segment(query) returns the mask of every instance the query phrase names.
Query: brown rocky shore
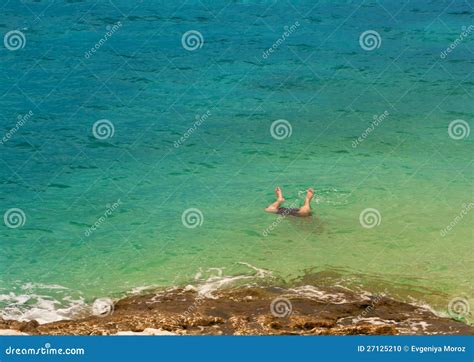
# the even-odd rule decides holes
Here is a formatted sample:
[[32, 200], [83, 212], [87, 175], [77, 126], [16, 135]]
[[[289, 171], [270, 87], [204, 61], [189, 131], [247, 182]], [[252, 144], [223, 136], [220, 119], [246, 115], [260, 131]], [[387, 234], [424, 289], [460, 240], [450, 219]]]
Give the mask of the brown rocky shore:
[[428, 310], [381, 296], [361, 296], [343, 289], [334, 288], [323, 292], [306, 287], [298, 290], [266, 287], [241, 287], [214, 292], [212, 296], [204, 297], [192, 289], [175, 289], [151, 294], [130, 296], [115, 302], [103, 316], [89, 315], [73, 320], [61, 321], [39, 325], [36, 321], [20, 322], [0, 319], [0, 334], [21, 333], [32, 335], [112, 335], [119, 334], [166, 335], [170, 334], [183, 335], [348, 335], [449, 334], [474, 335], [474, 327], [452, 319], [439, 317]]

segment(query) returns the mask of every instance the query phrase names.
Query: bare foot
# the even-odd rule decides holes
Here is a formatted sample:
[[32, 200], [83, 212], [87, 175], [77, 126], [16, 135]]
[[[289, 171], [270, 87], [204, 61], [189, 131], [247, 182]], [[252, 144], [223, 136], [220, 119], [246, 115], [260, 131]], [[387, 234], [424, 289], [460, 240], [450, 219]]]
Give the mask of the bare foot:
[[304, 204], [299, 210], [298, 212], [298, 216], [310, 216], [311, 214], [312, 213], [310, 204], [312, 199], [314, 195], [314, 190], [311, 188], [310, 187], [307, 191], [307, 192]]
[[275, 192], [277, 197], [277, 201], [281, 202], [285, 201], [284, 196], [283, 198], [282, 192], [280, 187], [276, 187]]

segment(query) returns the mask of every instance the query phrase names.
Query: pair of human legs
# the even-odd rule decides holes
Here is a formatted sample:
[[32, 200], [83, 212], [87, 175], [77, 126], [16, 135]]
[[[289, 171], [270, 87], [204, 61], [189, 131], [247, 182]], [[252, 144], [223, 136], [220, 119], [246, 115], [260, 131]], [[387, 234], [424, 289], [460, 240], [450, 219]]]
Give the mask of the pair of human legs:
[[282, 194], [281, 188], [277, 187], [275, 190], [276, 196], [276, 201], [269, 205], [265, 210], [266, 211], [272, 213], [282, 214], [286, 216], [288, 214], [296, 216], [311, 216], [311, 208], [310, 204], [312, 199], [314, 195], [314, 191], [312, 188], [308, 188], [304, 204], [301, 208], [280, 208], [280, 206], [285, 200]]

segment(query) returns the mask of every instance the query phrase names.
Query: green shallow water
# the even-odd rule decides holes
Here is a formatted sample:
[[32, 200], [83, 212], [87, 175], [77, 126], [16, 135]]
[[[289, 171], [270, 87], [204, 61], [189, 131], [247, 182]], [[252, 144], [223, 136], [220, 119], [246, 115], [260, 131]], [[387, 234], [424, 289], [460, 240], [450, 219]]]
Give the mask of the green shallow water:
[[[80, 18], [88, 3], [30, 6], [56, 22], [36, 21], [23, 6], [6, 5], [2, 29], [16, 29], [20, 18], [28, 43], [19, 52], [2, 49], [1, 128], [5, 133], [14, 126], [18, 115], [33, 110], [33, 117], [2, 147], [0, 176], [2, 212], [18, 207], [26, 214], [26, 224], [14, 229], [2, 224], [0, 261], [1, 303], [7, 312], [44, 307], [44, 300], [55, 299], [63, 306], [82, 297], [87, 304], [101, 296], [120, 296], [136, 287], [184, 285], [193, 281], [196, 273], [219, 267], [226, 276], [252, 273], [238, 262], [270, 270], [275, 277], [288, 283], [311, 273], [337, 272], [340, 284], [375, 292], [385, 289], [393, 296], [408, 301], [414, 299], [444, 313], [451, 299], [464, 298], [472, 303], [473, 215], [469, 210], [445, 237], [441, 233], [465, 208], [472, 209], [472, 135], [458, 141], [448, 135], [448, 124], [458, 118], [472, 124], [473, 38], [467, 38], [444, 60], [439, 55], [472, 20], [472, 10], [464, 3], [394, 5], [388, 2], [359, 5], [342, 3], [250, 4], [175, 7], [144, 4], [134, 7], [118, 1], [115, 7], [99, 5]], [[288, 205], [302, 200], [301, 191], [312, 186], [316, 192], [313, 218], [302, 219], [289, 217], [283, 220], [262, 211], [274, 199], [274, 186], [282, 186]], [[359, 45], [359, 34], [368, 29], [377, 29], [383, 39], [379, 49], [365, 52]], [[181, 47], [182, 33], [197, 28], [204, 36], [203, 48], [190, 52]], [[106, 27], [120, 20], [124, 25], [88, 60], [83, 53], [101, 38]], [[114, 137], [98, 141], [90, 131], [98, 119], [108, 119], [114, 124]], [[301, 25], [267, 60], [261, 56], [295, 20]], [[270, 133], [272, 121], [284, 119], [291, 123], [292, 136], [278, 141]], [[358, 220], [362, 210], [373, 208], [381, 214], [379, 226], [365, 229]], [[201, 226], [185, 228], [181, 214], [192, 207], [202, 212]], [[374, 115], [389, 114], [356, 148], [352, 144], [372, 123]], [[211, 115], [177, 148], [173, 144], [207, 111]], [[121, 204], [89, 235], [87, 231], [117, 199]], [[274, 221], [278, 226], [263, 236]]]

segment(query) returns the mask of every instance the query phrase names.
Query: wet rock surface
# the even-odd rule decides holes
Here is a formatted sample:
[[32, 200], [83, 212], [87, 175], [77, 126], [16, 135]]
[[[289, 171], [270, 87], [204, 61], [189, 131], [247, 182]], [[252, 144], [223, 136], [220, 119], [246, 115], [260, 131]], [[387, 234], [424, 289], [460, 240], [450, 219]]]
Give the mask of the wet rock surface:
[[0, 329], [20, 332], [32, 335], [114, 335], [118, 334], [145, 335], [339, 335], [452, 334], [474, 335], [474, 328], [462, 322], [437, 316], [427, 310], [383, 297], [377, 297], [376, 305], [370, 296], [360, 296], [345, 290], [337, 290], [338, 297], [337, 301], [307, 296], [297, 296], [284, 290], [272, 288], [244, 287], [215, 292], [212, 298], [204, 298], [193, 290], [179, 289], [151, 294], [126, 297], [116, 302], [112, 314], [105, 316], [92, 316], [75, 320], [60, 321], [41, 325], [34, 321], [26, 322], [11, 321], [0, 319]]

